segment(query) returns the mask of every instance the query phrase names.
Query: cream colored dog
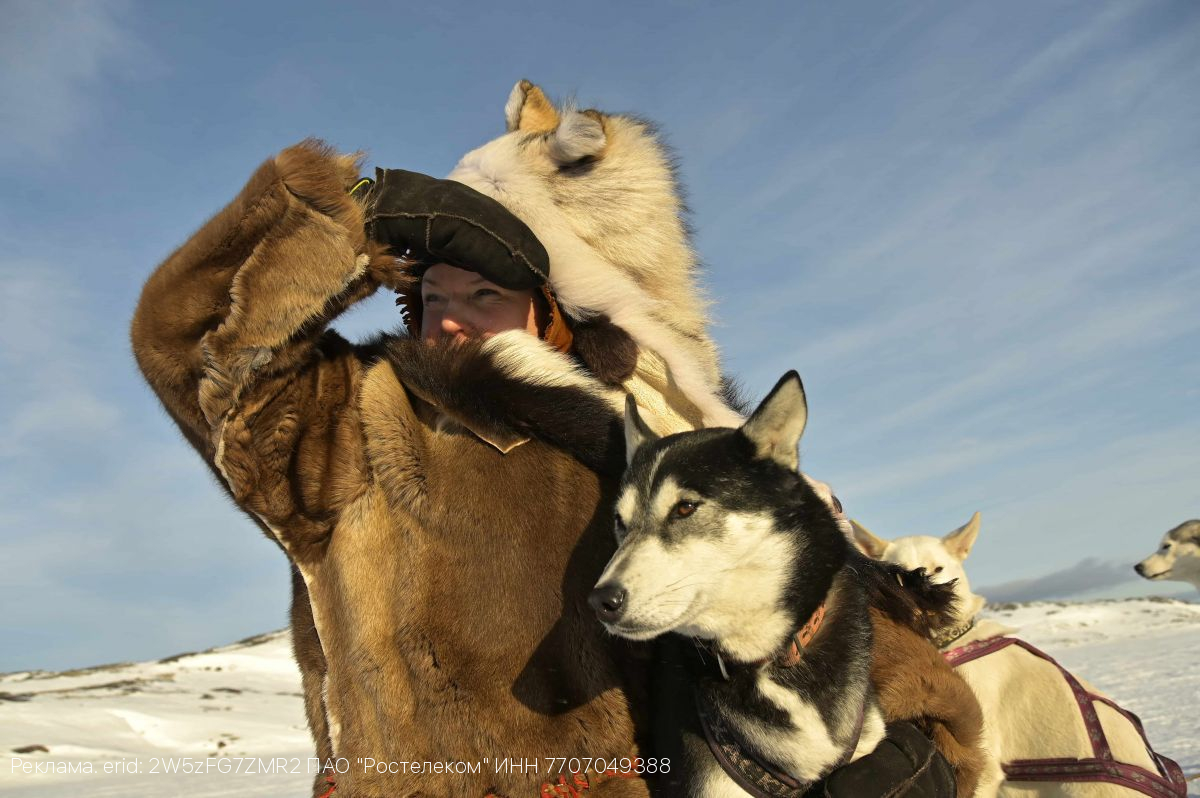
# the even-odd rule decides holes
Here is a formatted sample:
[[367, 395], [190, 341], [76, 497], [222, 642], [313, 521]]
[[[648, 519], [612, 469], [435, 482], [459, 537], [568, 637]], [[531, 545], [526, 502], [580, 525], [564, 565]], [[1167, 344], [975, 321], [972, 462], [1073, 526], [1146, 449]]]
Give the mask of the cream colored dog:
[[[1113, 783], [1090, 782], [1006, 780], [1002, 765], [1020, 760], [1087, 759], [1095, 756], [1079, 704], [1059, 667], [1018, 645], [1009, 645], [956, 667], [977, 695], [985, 717], [984, 742], [990, 761], [975, 796], [1066, 796], [1096, 798], [1121, 798], [1150, 793]], [[867, 555], [912, 569], [924, 567], [937, 583], [954, 580], [959, 609], [957, 623], [943, 630], [933, 641], [947, 654], [974, 643], [978, 647], [1016, 631], [979, 615], [985, 600], [972, 592], [963, 565], [978, 536], [981, 516], [976, 512], [967, 524], [942, 537], [910, 536], [889, 541], [878, 537], [853, 520], [854, 540]], [[1159, 770], [1139, 732], [1126, 716], [1100, 699], [1091, 701], [1116, 762], [1135, 765], [1157, 775]], [[1089, 684], [1081, 683], [1094, 696], [1101, 696]]]

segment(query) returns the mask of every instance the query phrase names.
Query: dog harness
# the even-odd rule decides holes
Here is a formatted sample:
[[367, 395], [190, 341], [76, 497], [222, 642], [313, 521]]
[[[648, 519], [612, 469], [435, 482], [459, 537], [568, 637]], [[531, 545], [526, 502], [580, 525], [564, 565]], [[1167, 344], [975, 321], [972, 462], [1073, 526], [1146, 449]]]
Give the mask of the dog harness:
[[848, 763], [856, 748], [861, 735], [865, 714], [865, 706], [859, 710], [852, 744], [845, 752], [839, 761], [820, 777], [809, 782], [801, 782], [749, 753], [734, 731], [724, 724], [718, 713], [707, 707], [698, 690], [696, 696], [696, 705], [701, 727], [710, 750], [719, 764], [735, 783], [755, 798], [800, 798], [808, 794], [809, 789], [830, 772]]
[[[1003, 636], [969, 643], [942, 653], [944, 657], [953, 668], [1015, 645], [1055, 666], [1068, 684], [1077, 703], [1093, 749], [1093, 757], [1083, 759], [1069, 758], [1021, 759], [1001, 764], [1007, 779], [1013, 781], [1050, 782], [1094, 782], [1120, 785], [1155, 798], [1185, 798], [1188, 789], [1180, 765], [1150, 748], [1141, 720], [1136, 715], [1118, 706], [1108, 698], [1091, 693], [1075, 677], [1050, 656], [1023, 640]], [[1094, 706], [1098, 700], [1128, 719], [1139, 734], [1158, 770], [1154, 772], [1139, 766], [1115, 760]]]
[[[706, 741], [715, 759], [730, 778], [754, 798], [802, 798], [820, 778], [807, 782], [801, 782], [754, 756], [715, 710], [705, 701], [701, 690], [696, 689], [694, 694], [699, 722]], [[774, 663], [781, 668], [794, 668], [801, 660], [803, 651], [820, 629], [825, 616], [826, 609], [823, 601], [802, 627], [792, 636], [787, 647], [774, 658]], [[830, 771], [847, 764], [857, 747], [865, 721], [865, 700], [859, 711], [851, 744]], [[710, 650], [715, 656], [722, 678], [728, 680], [728, 672], [719, 652]], [[746, 667], [761, 667], [767, 660], [746, 663]]]

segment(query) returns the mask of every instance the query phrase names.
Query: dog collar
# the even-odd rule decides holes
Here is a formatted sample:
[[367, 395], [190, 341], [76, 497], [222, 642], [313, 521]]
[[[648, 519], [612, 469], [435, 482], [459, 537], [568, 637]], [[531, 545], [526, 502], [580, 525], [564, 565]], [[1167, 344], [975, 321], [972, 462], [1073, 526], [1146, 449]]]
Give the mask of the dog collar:
[[943, 649], [948, 647], [972, 630], [976, 624], [977, 617], [973, 617], [968, 620], [956, 626], [945, 629], [932, 636], [931, 641], [937, 649]]
[[[821, 602], [808, 619], [790, 638], [787, 645], [773, 660], [769, 659], [758, 660], [745, 663], [747, 667], [759, 667], [770, 662], [781, 668], [790, 668], [799, 664], [802, 658], [802, 652], [811, 642], [821, 628], [826, 612], [825, 602]], [[720, 651], [713, 647], [712, 652], [715, 657], [721, 675], [724, 680], [729, 681], [729, 672]]]
[[826, 611], [825, 603], [821, 602], [806, 622], [792, 637], [787, 647], [782, 654], [776, 658], [776, 664], [786, 668], [794, 667], [800, 662], [803, 649], [807, 647], [819, 631], [822, 625]]

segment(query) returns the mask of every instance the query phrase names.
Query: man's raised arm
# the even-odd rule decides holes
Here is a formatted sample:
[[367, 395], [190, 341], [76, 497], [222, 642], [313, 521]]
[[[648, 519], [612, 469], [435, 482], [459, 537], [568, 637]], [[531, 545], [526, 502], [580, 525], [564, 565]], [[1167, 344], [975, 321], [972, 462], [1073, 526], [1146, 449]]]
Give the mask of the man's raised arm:
[[320, 142], [310, 140], [286, 149], [259, 167], [240, 194], [162, 263], [147, 281], [132, 322], [132, 350], [145, 377], [192, 444], [211, 461], [216, 449], [214, 434], [221, 421], [252, 382], [299, 368], [308, 359], [327, 322], [351, 303], [373, 292], [377, 286], [371, 267], [391, 262], [380, 247], [366, 241], [361, 208], [347, 193], [359, 174], [355, 156], [338, 154]]

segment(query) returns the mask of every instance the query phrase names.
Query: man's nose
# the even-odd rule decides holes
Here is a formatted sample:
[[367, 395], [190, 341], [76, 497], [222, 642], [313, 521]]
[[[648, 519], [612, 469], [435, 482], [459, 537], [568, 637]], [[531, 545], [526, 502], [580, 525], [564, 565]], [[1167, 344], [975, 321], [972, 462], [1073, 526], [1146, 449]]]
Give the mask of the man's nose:
[[465, 318], [448, 308], [441, 320], [441, 332], [443, 336], [455, 337], [461, 335], [465, 337], [471, 337], [472, 331], [472, 327]]

